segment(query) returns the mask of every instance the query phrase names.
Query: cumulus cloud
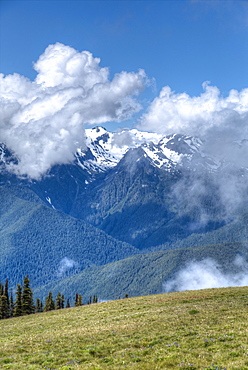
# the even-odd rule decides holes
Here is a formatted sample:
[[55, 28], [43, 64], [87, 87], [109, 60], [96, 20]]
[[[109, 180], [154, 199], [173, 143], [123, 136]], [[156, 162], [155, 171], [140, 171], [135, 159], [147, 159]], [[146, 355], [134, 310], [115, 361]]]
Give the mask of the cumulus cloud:
[[110, 81], [108, 68], [100, 68], [100, 59], [95, 57], [88, 51], [79, 52], [72, 48], [59, 43], [49, 46], [34, 65], [37, 75], [36, 79], [32, 81], [17, 74], [4, 76], [0, 73], [0, 113], [2, 118], [0, 125], [0, 140], [6, 144], [8, 148], [12, 150], [18, 159], [18, 164], [10, 164], [9, 169], [19, 175], [25, 175], [38, 180], [53, 164], [67, 163], [73, 159], [73, 154], [78, 145], [84, 145], [84, 133], [83, 124], [102, 124], [108, 121], [121, 121], [129, 118], [142, 108], [135, 97], [145, 84], [146, 76], [143, 70], [129, 73], [124, 71], [116, 75]]
[[222, 272], [220, 266], [217, 262], [212, 259], [208, 258], [198, 262], [191, 262], [183, 269], [178, 272], [175, 278], [164, 283], [163, 288], [163, 292], [168, 292], [177, 291], [194, 290], [223, 287], [240, 286], [244, 286], [248, 285], [248, 264], [241, 256], [237, 256], [233, 263], [235, 267], [239, 269], [239, 272], [235, 273], [226, 273]]
[[232, 89], [227, 97], [222, 97], [218, 88], [214, 86], [210, 86], [208, 82], [203, 82], [203, 92], [200, 96], [192, 97], [185, 93], [174, 93], [169, 86], [165, 86], [161, 91], [158, 97], [153, 100], [146, 113], [142, 115], [139, 124], [139, 128], [155, 131], [164, 134], [179, 133], [189, 135], [205, 136], [211, 134], [213, 130], [217, 133], [233, 132], [239, 133], [244, 130], [247, 134], [248, 106], [248, 88], [244, 89], [239, 92]]
[[214, 214], [209, 212], [203, 204], [204, 200], [210, 199], [211, 192], [216, 195], [215, 202], [219, 212], [226, 219], [230, 219], [243, 202], [247, 193], [247, 171], [241, 173], [240, 168], [244, 170], [248, 168], [248, 87], [240, 91], [231, 90], [227, 96], [223, 97], [218, 88], [206, 82], [203, 85], [203, 92], [198, 96], [191, 97], [186, 93], [174, 93], [168, 85], [162, 89], [158, 97], [153, 100], [148, 109], [141, 117], [138, 123], [138, 128], [153, 131], [164, 135], [173, 133], [196, 136], [202, 139], [201, 152], [214, 163], [213, 172], [218, 167], [218, 175], [206, 177], [206, 173], [201, 165], [193, 159], [191, 163], [192, 168], [191, 175], [177, 183], [174, 189], [174, 194], [180, 203], [187, 193], [191, 208], [198, 207], [199, 223], [206, 224], [213, 219]]

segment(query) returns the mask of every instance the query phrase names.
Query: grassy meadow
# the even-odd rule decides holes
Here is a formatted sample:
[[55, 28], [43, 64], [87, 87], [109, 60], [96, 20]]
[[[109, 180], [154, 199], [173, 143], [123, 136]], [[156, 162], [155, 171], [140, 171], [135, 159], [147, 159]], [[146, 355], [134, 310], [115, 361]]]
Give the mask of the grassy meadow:
[[166, 369], [248, 369], [248, 287], [240, 288], [227, 288], [180, 292], [149, 296], [138, 297], [100, 303], [10, 319], [0, 321], [0, 369], [61, 369], [65, 370], [90, 369], [141, 369], [145, 370]]

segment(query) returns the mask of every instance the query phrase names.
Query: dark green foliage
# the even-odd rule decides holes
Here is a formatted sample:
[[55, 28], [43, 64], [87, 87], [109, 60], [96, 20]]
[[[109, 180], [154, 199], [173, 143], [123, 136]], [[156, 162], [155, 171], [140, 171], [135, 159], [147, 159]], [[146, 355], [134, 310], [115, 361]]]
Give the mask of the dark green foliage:
[[65, 299], [63, 294], [61, 297], [61, 308], [64, 309], [64, 305]]
[[5, 284], [6, 285], [4, 285], [0, 283], [0, 319], [5, 319], [13, 316], [13, 308], [14, 304], [13, 303], [13, 298], [12, 293], [11, 291], [11, 296], [9, 299], [8, 283], [8, 279], [6, 279]]
[[10, 301], [9, 316], [12, 317], [13, 317], [14, 313], [14, 302], [12, 290], [11, 291], [10, 297]]
[[196, 309], [191, 309], [189, 312], [189, 314], [193, 315], [198, 313], [200, 312]]
[[55, 309], [55, 304], [53, 299], [52, 292], [49, 292], [48, 296], [47, 296], [45, 301], [44, 312], [50, 311]]
[[83, 305], [82, 296], [83, 295], [81, 295], [77, 293], [76, 292], [75, 302], [75, 306], [82, 306]]
[[43, 306], [42, 301], [38, 298], [36, 299], [35, 312], [38, 313], [43, 312]]
[[17, 285], [16, 296], [16, 300], [14, 306], [14, 314], [15, 318], [17, 316], [22, 316], [23, 312], [22, 307], [22, 288], [20, 284]]
[[24, 279], [22, 294], [22, 311], [23, 315], [26, 315], [31, 314], [35, 312], [35, 309], [33, 299], [33, 295], [32, 291], [30, 287], [30, 281], [28, 277], [28, 275], [26, 275]]
[[62, 306], [62, 297], [60, 292], [59, 291], [56, 298], [55, 309], [60, 309], [64, 308]]
[[88, 304], [97, 303], [98, 301], [98, 296], [96, 295], [95, 296], [94, 294], [93, 299], [91, 295], [88, 301]]
[[70, 299], [68, 297], [66, 304], [66, 308], [70, 308]]
[[97, 295], [94, 295], [93, 298], [93, 303], [97, 303], [98, 302], [98, 298]]
[[0, 319], [5, 319], [9, 317], [9, 310], [8, 306], [7, 297], [4, 295], [0, 295]]

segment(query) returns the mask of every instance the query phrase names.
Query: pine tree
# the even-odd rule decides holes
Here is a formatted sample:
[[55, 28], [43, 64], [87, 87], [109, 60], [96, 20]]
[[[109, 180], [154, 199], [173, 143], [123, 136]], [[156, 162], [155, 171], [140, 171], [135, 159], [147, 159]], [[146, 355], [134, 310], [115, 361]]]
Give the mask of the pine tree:
[[35, 312], [38, 313], [43, 312], [43, 307], [42, 302], [38, 297], [36, 300]]
[[46, 312], [52, 310], [56, 309], [55, 308], [55, 304], [53, 299], [52, 292], [49, 292], [48, 296], [46, 297], [44, 311]]
[[82, 306], [83, 305], [82, 296], [83, 295], [79, 295], [78, 298], [78, 306]]
[[28, 275], [26, 275], [24, 279], [22, 297], [22, 309], [23, 315], [26, 315], [31, 314], [35, 312], [35, 309], [33, 299], [33, 295], [32, 291], [30, 287], [30, 281], [28, 277]]
[[8, 313], [8, 309], [7, 298], [5, 295], [1, 295], [0, 298], [0, 319], [5, 319], [9, 317]]
[[76, 293], [75, 300], [75, 306], [79, 305], [78, 304], [78, 293]]
[[80, 295], [77, 293], [76, 292], [75, 302], [75, 306], [82, 306], [83, 302], [82, 304], [82, 295]]
[[22, 288], [20, 284], [17, 285], [16, 296], [16, 300], [14, 304], [14, 316], [21, 316], [22, 314]]
[[0, 319], [5, 319], [9, 317], [10, 317], [10, 306], [8, 288], [8, 280], [7, 278], [4, 287], [3, 284], [0, 283]]
[[63, 294], [61, 297], [61, 308], [64, 309], [64, 305], [65, 299]]
[[56, 298], [56, 302], [55, 309], [61, 309], [62, 307], [62, 299], [61, 294], [59, 291]]
[[97, 303], [98, 302], [98, 298], [95, 294], [93, 298], [93, 303]]
[[13, 317], [14, 313], [14, 303], [12, 289], [11, 292], [10, 297], [10, 301], [9, 316], [12, 317]]
[[70, 308], [70, 302], [69, 298], [67, 299], [66, 308]]

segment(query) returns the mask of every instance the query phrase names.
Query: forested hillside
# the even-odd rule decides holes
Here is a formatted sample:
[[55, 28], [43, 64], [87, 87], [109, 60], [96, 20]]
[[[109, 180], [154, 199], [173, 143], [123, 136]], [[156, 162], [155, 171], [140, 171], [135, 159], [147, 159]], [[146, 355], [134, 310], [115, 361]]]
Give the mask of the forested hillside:
[[27, 273], [32, 281], [34, 286], [39, 286], [52, 280], [60, 279], [65, 276], [77, 273], [87, 267], [101, 265], [124, 258], [130, 255], [137, 253], [136, 249], [130, 245], [117, 241], [91, 225], [60, 212], [47, 207], [35, 198], [35, 202], [26, 200], [27, 198], [32, 199], [33, 193], [26, 188], [23, 194], [21, 188], [19, 188], [19, 196], [15, 194], [16, 188], [12, 193], [12, 187], [0, 187], [0, 196], [2, 200], [1, 208], [0, 253], [0, 281], [4, 281], [8, 277], [11, 286], [17, 284]]

